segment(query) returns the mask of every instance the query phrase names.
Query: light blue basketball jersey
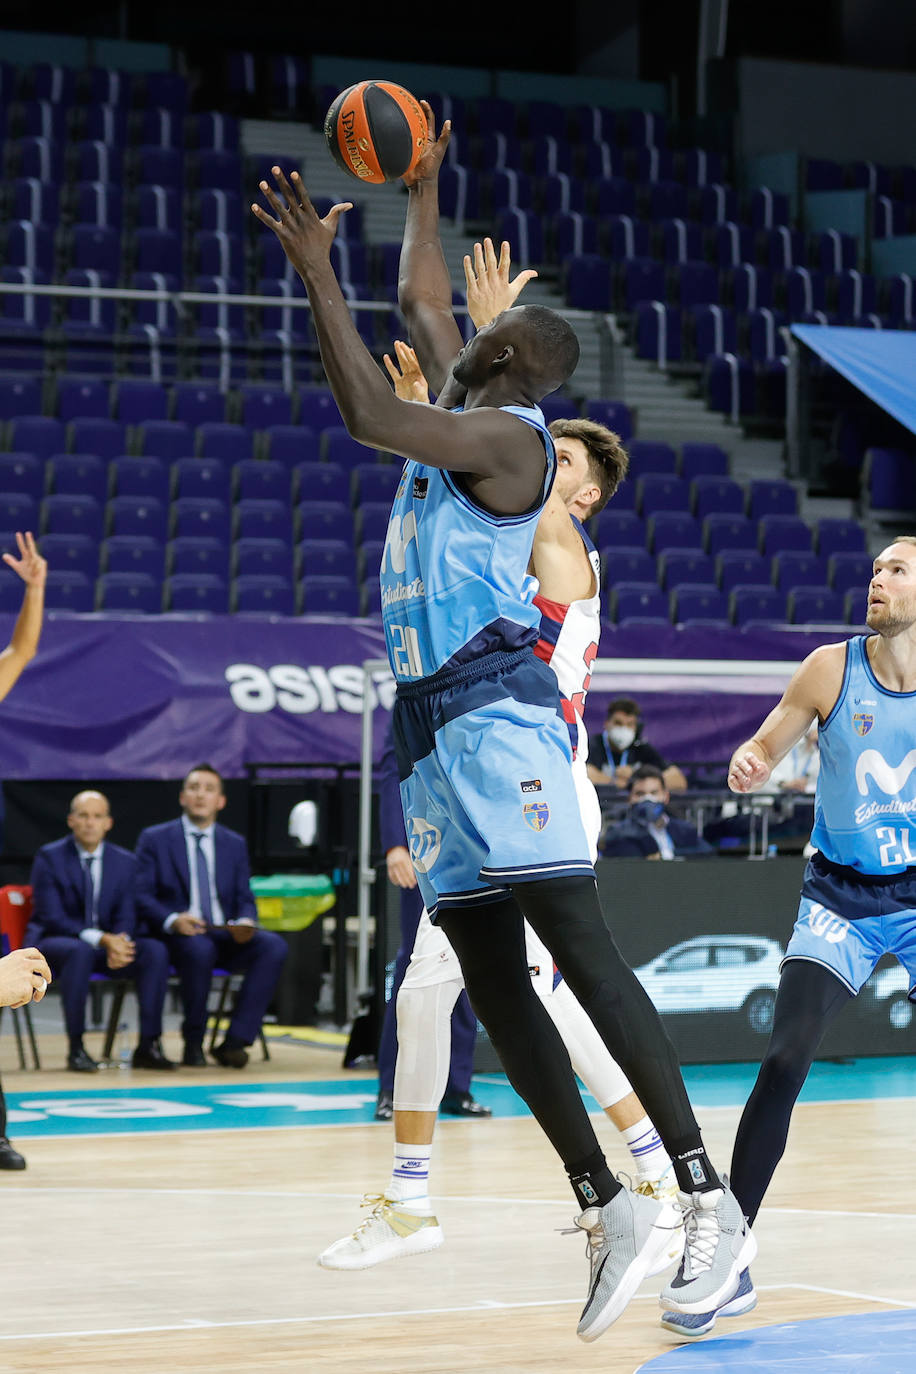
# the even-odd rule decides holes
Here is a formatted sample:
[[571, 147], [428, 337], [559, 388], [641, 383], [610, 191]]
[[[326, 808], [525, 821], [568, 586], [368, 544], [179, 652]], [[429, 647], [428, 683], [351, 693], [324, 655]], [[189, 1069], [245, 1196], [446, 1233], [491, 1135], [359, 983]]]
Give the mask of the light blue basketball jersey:
[[539, 584], [526, 573], [535, 530], [557, 468], [554, 447], [540, 408], [502, 407], [542, 434], [547, 460], [541, 496], [535, 509], [519, 516], [496, 516], [478, 507], [447, 471], [407, 460], [393, 503], [380, 570], [382, 612], [388, 656], [398, 682], [415, 681], [494, 652], [517, 649], [537, 641], [541, 616], [533, 600]]
[[916, 866], [916, 692], [898, 693], [881, 686], [874, 676], [865, 651], [867, 636], [859, 636], [848, 641], [843, 683], [837, 702], [819, 733], [820, 761], [812, 842], [828, 860], [868, 874], [894, 874]]

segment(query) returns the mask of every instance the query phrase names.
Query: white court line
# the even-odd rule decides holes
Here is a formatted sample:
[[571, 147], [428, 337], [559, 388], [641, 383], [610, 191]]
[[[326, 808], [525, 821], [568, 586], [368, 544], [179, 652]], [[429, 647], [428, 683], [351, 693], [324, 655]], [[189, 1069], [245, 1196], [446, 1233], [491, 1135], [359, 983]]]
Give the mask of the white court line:
[[[508, 1302], [483, 1299], [474, 1304], [426, 1309], [409, 1309], [238, 1320], [234, 1321], [210, 1321], [206, 1319], [188, 1319], [182, 1323], [139, 1327], [87, 1329], [0, 1335], [0, 1342], [71, 1339], [75, 1337], [100, 1337], [203, 1330], [253, 1328], [272, 1326], [389, 1319], [422, 1316], [482, 1313], [497, 1310], [512, 1311], [582, 1304], [581, 1296], [574, 1298]], [[916, 1304], [867, 1294], [862, 1294], [811, 1285], [787, 1284], [758, 1285], [758, 1291], [772, 1292], [788, 1289], [815, 1292], [877, 1303], [893, 1307], [910, 1308]], [[657, 1302], [656, 1294], [637, 1294], [633, 1301]]]

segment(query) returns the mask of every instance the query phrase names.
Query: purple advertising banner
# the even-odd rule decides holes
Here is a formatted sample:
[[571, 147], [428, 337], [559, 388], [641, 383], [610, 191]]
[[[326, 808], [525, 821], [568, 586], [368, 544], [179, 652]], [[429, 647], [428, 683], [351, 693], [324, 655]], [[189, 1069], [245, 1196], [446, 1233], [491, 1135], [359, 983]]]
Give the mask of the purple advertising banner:
[[[50, 616], [44, 630], [38, 655], [0, 709], [0, 778], [176, 778], [194, 762], [206, 759], [228, 777], [244, 775], [246, 763], [355, 762], [359, 756], [364, 660], [386, 657], [380, 622], [315, 618], [288, 619]], [[606, 626], [587, 710], [590, 729], [599, 729], [607, 702], [617, 695], [635, 696], [643, 709], [646, 734], [669, 759], [683, 761], [722, 760], [754, 729], [776, 700], [789, 675], [758, 675], [753, 659], [796, 663], [817, 644], [846, 637], [841, 634], [636, 629], [620, 630]], [[381, 709], [376, 714], [376, 756], [394, 693], [393, 681], [382, 671], [372, 689]], [[745, 663], [736, 676], [720, 676], [716, 665]], [[686, 660], [708, 660], [700, 676], [684, 667]], [[8, 641], [13, 618], [2, 617], [0, 643]]]

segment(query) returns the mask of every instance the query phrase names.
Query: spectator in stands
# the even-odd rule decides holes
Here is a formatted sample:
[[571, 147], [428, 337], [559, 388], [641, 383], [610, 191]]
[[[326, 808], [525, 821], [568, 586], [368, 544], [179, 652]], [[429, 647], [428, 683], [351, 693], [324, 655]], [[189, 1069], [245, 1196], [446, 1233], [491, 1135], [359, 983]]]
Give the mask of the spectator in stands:
[[69, 836], [45, 845], [36, 854], [32, 869], [33, 909], [27, 932], [27, 943], [40, 944], [56, 978], [60, 979], [64, 1019], [69, 1042], [67, 1068], [76, 1072], [97, 1072], [99, 1067], [83, 1047], [86, 1001], [93, 973], [134, 981], [139, 1007], [139, 1040], [132, 1059], [133, 1067], [169, 1071], [177, 1067], [162, 1051], [160, 1040], [168, 973], [168, 954], [157, 940], [137, 936], [134, 900], [136, 865], [133, 854], [105, 839], [113, 823], [107, 798], [101, 792], [89, 790], [78, 793], [71, 801], [68, 817]]
[[214, 967], [244, 975], [224, 1041], [213, 1049], [213, 1056], [222, 1066], [242, 1069], [248, 1061], [247, 1047], [256, 1040], [286, 957], [287, 945], [280, 935], [259, 928], [255, 901], [250, 886], [250, 868], [245, 838], [216, 822], [226, 803], [223, 780], [217, 770], [204, 762], [186, 775], [179, 795], [182, 817], [141, 831], [137, 846], [137, 906], [147, 929], [164, 941], [180, 979], [183, 1004], [184, 1065], [204, 1066], [203, 1042], [207, 1019], [207, 1004]]
[[766, 786], [759, 791], [809, 795], [815, 793], [820, 764], [818, 738], [818, 725], [816, 720], [803, 737], [772, 770]]
[[599, 844], [600, 855], [609, 858], [632, 857], [668, 860], [700, 856], [716, 853], [711, 845], [697, 833], [695, 826], [671, 816], [667, 810], [670, 795], [660, 768], [642, 764], [632, 773], [629, 791], [629, 811], [626, 819], [619, 825], [608, 825]]
[[619, 697], [609, 704], [603, 730], [589, 737], [588, 777], [596, 785], [611, 785], [621, 789], [628, 787], [635, 769], [642, 765], [650, 765], [662, 771], [667, 789], [672, 792], [686, 790], [687, 781], [680, 768], [667, 762], [657, 750], [642, 737], [643, 722], [639, 706], [633, 699]]

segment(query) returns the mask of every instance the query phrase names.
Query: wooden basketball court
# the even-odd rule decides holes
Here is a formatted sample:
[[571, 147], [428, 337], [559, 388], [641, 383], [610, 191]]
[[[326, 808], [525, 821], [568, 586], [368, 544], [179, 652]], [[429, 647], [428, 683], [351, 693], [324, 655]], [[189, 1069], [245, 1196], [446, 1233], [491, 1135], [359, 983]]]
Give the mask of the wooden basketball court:
[[[0, 1370], [154, 1374], [339, 1374], [456, 1374], [469, 1368], [511, 1374], [602, 1369], [629, 1374], [673, 1345], [658, 1324], [657, 1294], [663, 1279], [646, 1285], [616, 1325], [590, 1347], [574, 1336], [588, 1278], [583, 1237], [559, 1234], [576, 1211], [561, 1168], [531, 1118], [441, 1122], [433, 1158], [432, 1190], [447, 1239], [441, 1250], [356, 1273], [328, 1273], [315, 1264], [319, 1250], [357, 1225], [361, 1194], [382, 1190], [390, 1170], [392, 1129], [380, 1124], [196, 1131], [192, 1117], [188, 1129], [29, 1140], [27, 1124], [10, 1123], [10, 1135], [29, 1160], [26, 1173], [0, 1173], [3, 1223], [0, 1320]], [[916, 1202], [912, 1165], [916, 1097], [887, 1099], [799, 1105], [789, 1147], [757, 1226], [760, 1254], [752, 1270], [760, 1301], [756, 1311], [716, 1327], [723, 1336], [762, 1325], [916, 1306], [916, 1265], [911, 1251]], [[342, 1078], [338, 1054], [275, 1043], [269, 1064], [254, 1058], [244, 1073], [100, 1074], [87, 1078], [49, 1068], [38, 1074], [14, 1069], [9, 1031], [0, 1042], [6, 1094], [99, 1095], [128, 1086], [164, 1093], [190, 1081], [234, 1090]], [[726, 1168], [739, 1110], [731, 1106], [698, 1111], [712, 1156]], [[624, 1169], [628, 1157], [603, 1116], [596, 1122], [613, 1167]], [[63, 1038], [42, 1037], [44, 1064], [63, 1063]], [[166, 1052], [177, 1053], [177, 1039], [166, 1037]]]

